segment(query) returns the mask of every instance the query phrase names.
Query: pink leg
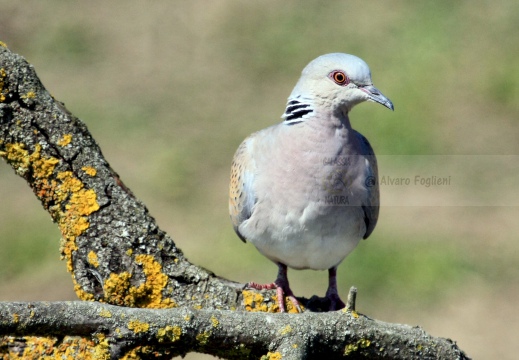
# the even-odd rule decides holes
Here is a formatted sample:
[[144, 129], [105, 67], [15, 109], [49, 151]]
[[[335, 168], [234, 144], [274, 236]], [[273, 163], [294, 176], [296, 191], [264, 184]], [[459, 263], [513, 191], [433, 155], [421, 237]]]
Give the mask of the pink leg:
[[326, 295], [330, 302], [330, 306], [329, 310], [332, 311], [341, 309], [345, 307], [345, 303], [340, 299], [337, 288], [336, 276], [336, 272], [337, 268], [335, 267], [329, 269], [329, 285], [327, 290]]
[[277, 277], [274, 283], [266, 284], [259, 284], [252, 282], [248, 283], [246, 287], [253, 288], [258, 290], [269, 289], [276, 289], [278, 304], [281, 312], [286, 312], [284, 301], [285, 296], [289, 298], [293, 305], [298, 311], [298, 312], [302, 312], [301, 306], [290, 288], [287, 276], [287, 266], [283, 264], [279, 263], [277, 264], [279, 269]]

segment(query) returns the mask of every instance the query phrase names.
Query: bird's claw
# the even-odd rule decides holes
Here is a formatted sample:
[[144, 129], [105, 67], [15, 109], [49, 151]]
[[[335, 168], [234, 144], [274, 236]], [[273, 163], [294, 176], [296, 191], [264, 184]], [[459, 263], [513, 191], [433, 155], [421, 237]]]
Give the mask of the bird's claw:
[[252, 288], [258, 290], [267, 290], [276, 289], [278, 307], [279, 307], [281, 313], [286, 312], [286, 308], [284, 302], [285, 297], [289, 299], [293, 306], [299, 313], [303, 313], [303, 309], [301, 305], [294, 295], [290, 288], [284, 284], [268, 283], [270, 284], [260, 284], [253, 282], [249, 282], [247, 285], [248, 288]]

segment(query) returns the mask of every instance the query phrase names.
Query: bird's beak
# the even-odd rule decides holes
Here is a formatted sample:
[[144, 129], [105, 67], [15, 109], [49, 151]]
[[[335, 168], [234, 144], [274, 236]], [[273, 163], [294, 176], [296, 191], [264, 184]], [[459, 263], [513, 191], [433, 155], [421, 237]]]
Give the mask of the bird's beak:
[[378, 103], [394, 111], [394, 106], [392, 102], [385, 96], [375, 87], [372, 85], [366, 85], [364, 86], [358, 87], [368, 95], [370, 100]]

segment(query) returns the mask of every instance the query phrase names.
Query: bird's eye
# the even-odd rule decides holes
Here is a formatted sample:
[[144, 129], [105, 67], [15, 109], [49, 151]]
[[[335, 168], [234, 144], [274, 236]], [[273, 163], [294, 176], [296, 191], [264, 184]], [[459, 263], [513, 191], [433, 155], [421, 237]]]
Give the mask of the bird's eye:
[[343, 71], [335, 70], [330, 73], [329, 76], [335, 83], [341, 86], [344, 86], [348, 84], [349, 83], [349, 79], [345, 73]]

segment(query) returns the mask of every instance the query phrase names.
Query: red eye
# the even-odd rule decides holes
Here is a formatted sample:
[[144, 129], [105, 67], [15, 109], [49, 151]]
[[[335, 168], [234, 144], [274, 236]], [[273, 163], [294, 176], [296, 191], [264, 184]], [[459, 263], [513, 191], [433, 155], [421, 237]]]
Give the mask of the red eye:
[[345, 73], [343, 71], [335, 70], [329, 74], [329, 77], [337, 84], [341, 86], [344, 86], [348, 84], [349, 83], [349, 79]]

